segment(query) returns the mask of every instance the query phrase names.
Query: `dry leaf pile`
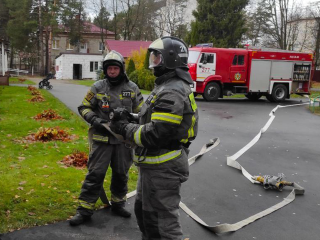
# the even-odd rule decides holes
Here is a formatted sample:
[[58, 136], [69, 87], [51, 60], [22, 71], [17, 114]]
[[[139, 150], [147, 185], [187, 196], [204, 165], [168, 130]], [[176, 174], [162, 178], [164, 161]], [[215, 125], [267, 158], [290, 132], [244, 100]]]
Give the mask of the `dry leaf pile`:
[[36, 89], [31, 91], [31, 95], [41, 95], [41, 92], [38, 90]]
[[84, 152], [82, 152], [78, 150], [74, 150], [72, 154], [65, 156], [61, 162], [67, 166], [73, 166], [79, 168], [83, 168], [87, 166], [88, 159], [88, 155]]
[[60, 115], [58, 115], [56, 111], [51, 109], [47, 109], [49, 110], [45, 110], [41, 113], [37, 114], [34, 118], [36, 120], [46, 120], [46, 121], [50, 120], [54, 120], [63, 119]]
[[27, 140], [32, 141], [40, 141], [44, 142], [53, 141], [59, 140], [57, 141], [62, 141], [66, 142], [72, 140], [74, 137], [64, 130], [63, 130], [58, 127], [51, 128], [51, 127], [45, 128], [47, 127], [40, 127], [38, 131], [34, 134], [32, 134], [26, 137]]
[[31, 93], [31, 95], [33, 95], [31, 99], [27, 100], [30, 102], [41, 102], [45, 101], [45, 100], [41, 93], [38, 89], [34, 87], [29, 85], [28, 88], [28, 89]]
[[44, 97], [41, 95], [35, 95], [30, 99], [28, 100], [31, 102], [41, 102], [45, 101]]
[[36, 88], [30, 85], [29, 85], [27, 89], [30, 91], [37, 90]]

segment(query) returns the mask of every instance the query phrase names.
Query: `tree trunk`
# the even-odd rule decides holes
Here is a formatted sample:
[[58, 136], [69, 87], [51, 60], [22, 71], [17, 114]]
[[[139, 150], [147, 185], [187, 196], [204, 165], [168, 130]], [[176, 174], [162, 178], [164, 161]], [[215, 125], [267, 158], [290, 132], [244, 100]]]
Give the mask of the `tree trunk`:
[[315, 51], [315, 60], [314, 58], [315, 67], [316, 67], [320, 64], [318, 63], [319, 59], [319, 55], [320, 41], [320, 18], [316, 18], [317, 26], [317, 34], [316, 38]]
[[42, 0], [39, 0], [39, 39], [40, 37], [39, 41], [40, 55], [40, 64], [39, 69], [41, 77], [42, 76], [44, 75], [44, 59], [43, 42], [43, 36], [42, 21], [41, 10], [42, 4]]

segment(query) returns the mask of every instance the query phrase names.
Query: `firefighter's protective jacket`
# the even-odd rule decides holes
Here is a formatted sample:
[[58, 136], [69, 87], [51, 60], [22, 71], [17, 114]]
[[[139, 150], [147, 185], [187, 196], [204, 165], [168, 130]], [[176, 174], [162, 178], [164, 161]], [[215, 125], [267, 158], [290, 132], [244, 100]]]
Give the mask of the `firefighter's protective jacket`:
[[167, 162], [180, 157], [183, 146], [189, 146], [190, 142], [196, 138], [198, 126], [198, 112], [193, 93], [190, 86], [193, 82], [188, 72], [179, 68], [156, 79], [155, 83], [155, 87], [141, 108], [140, 117], [140, 124], [135, 124], [131, 123], [126, 126], [126, 139], [133, 141], [138, 146], [135, 151], [134, 162], [140, 166], [149, 167], [163, 165]]
[[[139, 89], [136, 84], [126, 78], [122, 83], [116, 86], [111, 85], [107, 79], [97, 81], [93, 85], [83, 100], [81, 105], [78, 108], [80, 115], [90, 124], [93, 118], [98, 117], [109, 121], [109, 109], [114, 109], [120, 107], [125, 108], [131, 113], [138, 113], [140, 109], [143, 104], [143, 97]], [[117, 139], [107, 132], [107, 130], [104, 132], [99, 132], [92, 128], [93, 134], [93, 140], [101, 142], [108, 142], [111, 144], [116, 144], [120, 143]], [[105, 108], [107, 104], [108, 108]]]

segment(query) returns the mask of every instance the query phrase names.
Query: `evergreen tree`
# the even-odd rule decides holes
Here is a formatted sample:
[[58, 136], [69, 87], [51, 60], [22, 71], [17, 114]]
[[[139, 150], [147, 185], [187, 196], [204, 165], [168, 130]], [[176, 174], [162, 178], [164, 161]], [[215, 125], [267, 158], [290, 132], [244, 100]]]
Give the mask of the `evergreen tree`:
[[85, 30], [86, 26], [84, 23], [86, 18], [86, 14], [84, 10], [84, 1], [82, 0], [69, 0], [67, 4], [65, 3], [60, 5], [59, 12], [59, 17], [61, 21], [61, 23], [65, 26], [69, 33], [68, 32], [70, 43], [71, 45], [76, 46], [78, 51], [80, 51], [80, 43], [81, 43], [83, 39], [82, 34]]
[[131, 59], [130, 58], [126, 72], [128, 76], [134, 71], [135, 71], [135, 65], [133, 60]]
[[145, 59], [144, 63], [144, 67], [145, 69], [150, 70], [149, 67], [149, 62], [150, 52], [148, 51], [147, 50]]
[[[191, 36], [197, 36], [199, 43], [206, 43], [211, 42], [216, 47], [237, 47], [239, 44], [243, 35], [246, 31], [244, 13], [244, 8], [248, 5], [249, 0], [197, 0], [198, 4], [197, 9], [192, 13], [195, 17], [196, 23], [193, 27], [191, 34]], [[194, 39], [191, 44], [195, 44]]]

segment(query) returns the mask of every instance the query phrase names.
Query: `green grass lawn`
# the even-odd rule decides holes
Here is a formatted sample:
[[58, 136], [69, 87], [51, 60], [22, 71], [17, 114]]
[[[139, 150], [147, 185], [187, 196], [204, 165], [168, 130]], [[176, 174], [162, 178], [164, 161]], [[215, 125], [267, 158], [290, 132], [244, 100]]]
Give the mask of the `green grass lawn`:
[[36, 83], [32, 81], [27, 79], [24, 81], [20, 81], [18, 77], [10, 77], [9, 80], [9, 84], [22, 84], [31, 85], [35, 85]]
[[[65, 156], [76, 150], [88, 152], [87, 133], [88, 126], [79, 116], [72, 112], [62, 103], [55, 98], [47, 90], [39, 90], [47, 101], [38, 103], [33, 103], [26, 101], [31, 98], [31, 94], [26, 87], [0, 86], [0, 177], [0, 234], [13, 230], [65, 220], [75, 213], [77, 205], [77, 198], [86, 173], [86, 169], [77, 169], [73, 167], [66, 167], [59, 163]], [[52, 127], [57, 126], [77, 136], [76, 140], [69, 142], [63, 142], [57, 141], [44, 143], [40, 142], [34, 143], [25, 143], [21, 141], [28, 135], [37, 131], [41, 127]], [[34, 116], [46, 109], [54, 109], [65, 119], [44, 122], [33, 120]], [[134, 166], [130, 169], [129, 192], [136, 188], [137, 170]], [[109, 197], [110, 169], [105, 180], [105, 188]], [[102, 206], [100, 199], [96, 207]]]

